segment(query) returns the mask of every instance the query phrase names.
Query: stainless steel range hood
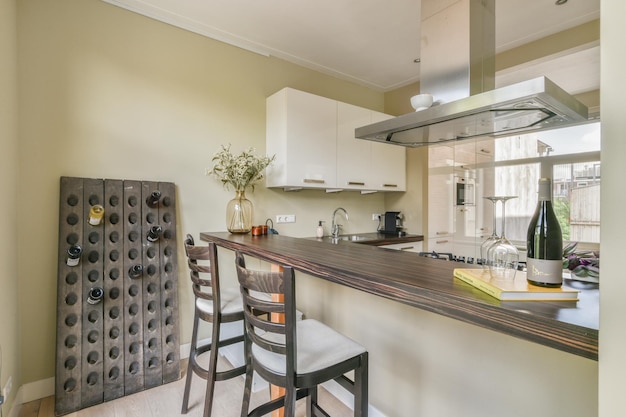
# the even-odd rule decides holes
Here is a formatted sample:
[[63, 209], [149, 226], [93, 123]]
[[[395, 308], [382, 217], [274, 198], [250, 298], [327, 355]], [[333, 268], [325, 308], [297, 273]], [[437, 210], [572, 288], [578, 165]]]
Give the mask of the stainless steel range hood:
[[586, 107], [544, 76], [472, 96], [356, 129], [355, 133], [357, 138], [366, 139], [393, 144], [414, 147], [481, 136], [500, 136], [565, 126], [586, 121], [588, 117]]
[[495, 0], [460, 0], [451, 6], [435, 12], [427, 8], [437, 4], [435, 0], [422, 0], [422, 45], [421, 90], [433, 94], [436, 100], [443, 98], [445, 103], [433, 107], [355, 129], [355, 134], [357, 138], [405, 146], [414, 147], [481, 136], [494, 137], [555, 128], [585, 122], [588, 118], [588, 108], [544, 76], [493, 90], [495, 75], [493, 60], [495, 53]]

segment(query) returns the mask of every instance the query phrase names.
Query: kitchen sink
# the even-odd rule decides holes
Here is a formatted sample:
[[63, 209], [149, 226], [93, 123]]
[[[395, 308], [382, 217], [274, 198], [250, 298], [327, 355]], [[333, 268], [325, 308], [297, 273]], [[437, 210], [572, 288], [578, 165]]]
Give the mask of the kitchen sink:
[[364, 236], [362, 235], [340, 235], [339, 237], [335, 238], [331, 236], [325, 236], [324, 239], [336, 243], [340, 241], [345, 241], [358, 242], [360, 241], [371, 240], [371, 237]]
[[368, 238], [369, 237], [358, 235], [347, 235], [343, 236], [339, 236], [338, 239], [342, 240], [351, 241], [356, 241], [367, 240]]

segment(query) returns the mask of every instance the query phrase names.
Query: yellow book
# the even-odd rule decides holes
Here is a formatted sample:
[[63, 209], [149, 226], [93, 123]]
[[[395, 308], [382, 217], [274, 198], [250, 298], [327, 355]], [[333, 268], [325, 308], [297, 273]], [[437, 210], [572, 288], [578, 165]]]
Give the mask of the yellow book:
[[526, 273], [522, 271], [517, 271], [514, 279], [495, 276], [486, 268], [482, 269], [456, 268], [453, 276], [502, 301], [577, 301], [579, 291], [572, 289], [562, 287], [558, 288], [551, 288], [536, 286], [529, 283], [526, 278]]

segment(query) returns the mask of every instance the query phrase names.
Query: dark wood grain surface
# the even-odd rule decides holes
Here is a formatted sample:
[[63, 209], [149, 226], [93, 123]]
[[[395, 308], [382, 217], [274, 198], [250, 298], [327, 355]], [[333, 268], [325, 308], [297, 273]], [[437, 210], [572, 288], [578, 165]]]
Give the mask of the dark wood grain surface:
[[345, 241], [332, 242], [325, 240], [294, 238], [278, 235], [257, 236], [207, 232], [199, 234], [202, 240], [215, 241], [218, 245], [231, 250], [238, 250], [273, 263], [292, 266], [298, 271], [336, 283], [459, 320], [594, 360], [598, 360], [598, 329], [599, 291], [597, 285], [566, 281], [565, 285], [581, 290], [579, 302], [502, 302], [453, 277], [453, 270], [459, 263], [421, 257], [414, 253], [392, 250]]

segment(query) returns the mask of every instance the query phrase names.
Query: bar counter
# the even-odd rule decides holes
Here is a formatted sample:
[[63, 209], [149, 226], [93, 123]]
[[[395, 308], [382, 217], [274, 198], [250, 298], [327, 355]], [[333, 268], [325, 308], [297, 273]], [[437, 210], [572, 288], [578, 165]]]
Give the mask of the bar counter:
[[472, 267], [466, 264], [421, 257], [414, 253], [386, 249], [352, 242], [295, 238], [278, 235], [253, 236], [249, 234], [242, 235], [219, 232], [204, 232], [199, 235], [203, 241], [214, 241], [217, 245], [230, 250], [238, 250], [274, 264], [288, 265], [303, 273], [468, 323], [598, 361], [599, 294], [598, 285], [565, 280], [565, 286], [580, 290], [579, 301], [542, 302], [502, 302], [453, 277], [454, 267]]

